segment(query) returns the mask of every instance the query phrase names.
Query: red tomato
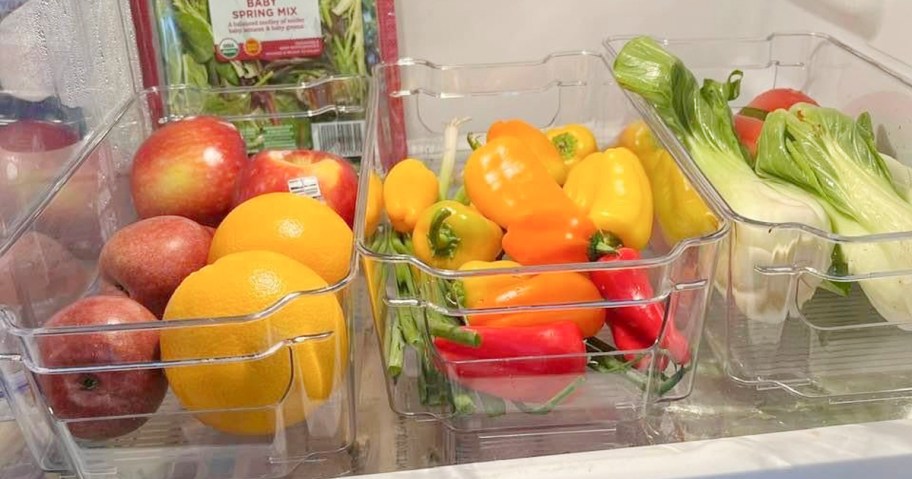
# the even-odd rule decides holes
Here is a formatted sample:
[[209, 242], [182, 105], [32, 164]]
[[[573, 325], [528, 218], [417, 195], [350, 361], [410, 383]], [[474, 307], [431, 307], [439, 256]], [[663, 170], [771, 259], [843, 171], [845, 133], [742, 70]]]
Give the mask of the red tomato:
[[751, 158], [756, 157], [757, 142], [762, 131], [763, 121], [756, 118], [746, 116], [738, 114], [734, 116], [734, 129], [741, 143], [746, 147], [750, 154]]
[[781, 109], [787, 109], [797, 103], [806, 103], [817, 105], [816, 101], [800, 91], [787, 88], [775, 88], [762, 93], [756, 97], [734, 117], [734, 128], [741, 142], [749, 151], [751, 158], [756, 157], [757, 142], [761, 132], [766, 113]]
[[771, 112], [780, 109], [787, 109], [797, 103], [809, 103], [815, 105], [819, 105], [814, 100], [800, 91], [787, 88], [775, 88], [762, 93], [753, 99], [747, 106], [753, 108], [767, 112]]

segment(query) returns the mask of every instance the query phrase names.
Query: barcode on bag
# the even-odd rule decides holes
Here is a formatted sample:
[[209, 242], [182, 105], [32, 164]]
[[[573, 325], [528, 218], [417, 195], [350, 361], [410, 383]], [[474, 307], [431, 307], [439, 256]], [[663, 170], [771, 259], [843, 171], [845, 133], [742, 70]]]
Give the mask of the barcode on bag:
[[317, 177], [312, 176], [289, 179], [287, 183], [289, 192], [298, 195], [307, 196], [323, 202], [322, 194]]
[[312, 133], [313, 149], [332, 153], [344, 157], [356, 157], [361, 156], [362, 152], [364, 125], [364, 120], [346, 121], [322, 123], [313, 123], [311, 129]]

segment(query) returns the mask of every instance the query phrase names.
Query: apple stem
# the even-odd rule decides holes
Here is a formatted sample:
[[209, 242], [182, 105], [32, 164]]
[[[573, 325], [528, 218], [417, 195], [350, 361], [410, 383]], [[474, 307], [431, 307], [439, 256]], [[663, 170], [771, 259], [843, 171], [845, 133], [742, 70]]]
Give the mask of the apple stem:
[[89, 375], [82, 378], [80, 382], [83, 389], [89, 391], [94, 390], [98, 386], [100, 382], [97, 377], [93, 375]]
[[459, 126], [471, 119], [467, 117], [465, 118], [455, 118], [449, 122], [445, 129], [444, 136], [444, 151], [439, 173], [439, 190], [440, 199], [447, 199], [447, 195], [449, 190], [455, 164], [457, 144], [459, 135]]

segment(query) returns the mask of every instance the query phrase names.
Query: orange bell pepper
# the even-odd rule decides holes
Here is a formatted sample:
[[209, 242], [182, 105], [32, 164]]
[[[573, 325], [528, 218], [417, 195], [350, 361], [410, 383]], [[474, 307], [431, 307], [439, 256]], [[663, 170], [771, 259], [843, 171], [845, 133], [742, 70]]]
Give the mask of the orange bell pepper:
[[551, 141], [546, 134], [528, 123], [521, 120], [514, 120], [499, 121], [492, 124], [487, 133], [487, 142], [504, 137], [514, 137], [528, 146], [532, 153], [545, 167], [551, 176], [558, 184], [563, 185], [567, 177], [568, 167], [558, 149]]
[[477, 210], [502, 227], [508, 227], [512, 223], [534, 212], [545, 208], [575, 210], [576, 206], [572, 202], [527, 145], [517, 138], [505, 136], [489, 141], [472, 152], [465, 165], [463, 175], [463, 182], [467, 196]]
[[620, 240], [610, 233], [600, 231], [586, 214], [578, 210], [567, 210], [541, 209], [511, 224], [503, 238], [503, 249], [511, 259], [523, 265], [532, 265], [580, 263], [598, 259], [604, 252], [613, 251], [620, 245]]
[[[602, 297], [596, 287], [585, 274], [573, 272], [557, 272], [534, 275], [497, 275], [465, 279], [462, 284], [465, 307], [479, 310], [515, 306], [547, 305], [601, 301]], [[590, 337], [596, 335], [605, 322], [605, 310], [601, 308], [587, 308], [585, 309], [531, 311], [511, 313], [473, 314], [466, 317], [469, 326], [501, 327], [541, 325], [570, 320], [578, 326], [583, 337]], [[492, 267], [483, 262], [473, 262], [464, 264], [462, 270], [488, 269]], [[509, 267], [516, 263], [500, 262], [496, 267]]]

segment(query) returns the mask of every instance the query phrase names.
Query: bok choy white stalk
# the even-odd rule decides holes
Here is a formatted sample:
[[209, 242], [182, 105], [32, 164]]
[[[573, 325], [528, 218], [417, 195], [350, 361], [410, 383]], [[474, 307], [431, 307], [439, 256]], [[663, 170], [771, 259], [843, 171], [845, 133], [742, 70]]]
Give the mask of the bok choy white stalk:
[[[788, 111], [780, 110], [768, 116], [758, 144], [758, 157], [756, 167], [758, 174], [788, 181], [816, 195], [827, 210], [836, 233], [853, 237], [884, 233], [912, 232], [912, 206], [903, 195], [907, 193], [893, 181], [891, 170], [902, 171], [891, 167], [876, 149], [870, 116], [866, 112], [855, 120], [837, 110], [798, 103]], [[912, 271], [912, 240], [902, 239], [875, 241], [862, 238], [840, 244], [849, 274], [873, 277], [857, 281], [880, 316], [890, 322], [903, 323], [902, 329], [912, 330], [912, 275], [890, 275], [877, 277], [879, 273]]]
[[[653, 106], [664, 122], [676, 135], [702, 172], [733, 211], [743, 217], [767, 223], [800, 223], [825, 231], [830, 230], [830, 222], [823, 208], [814, 196], [788, 183], [758, 177], [750, 166], [734, 131], [729, 101], [738, 96], [741, 72], [734, 72], [724, 84], [707, 78], [701, 88], [694, 76], [680, 61], [649, 37], [638, 37], [628, 42], [620, 51], [613, 66], [616, 79], [622, 87], [641, 96]], [[805, 234], [791, 228], [773, 228], [735, 222], [730, 240], [730, 249], [721, 255], [716, 287], [724, 294], [729, 293], [742, 313], [752, 320], [774, 323], [784, 321], [788, 314], [810, 299], [821, 281], [813, 275], [772, 275], [758, 272], [756, 268], [763, 266], [782, 266], [796, 264], [821, 271], [829, 269], [833, 246], [813, 235]]]

